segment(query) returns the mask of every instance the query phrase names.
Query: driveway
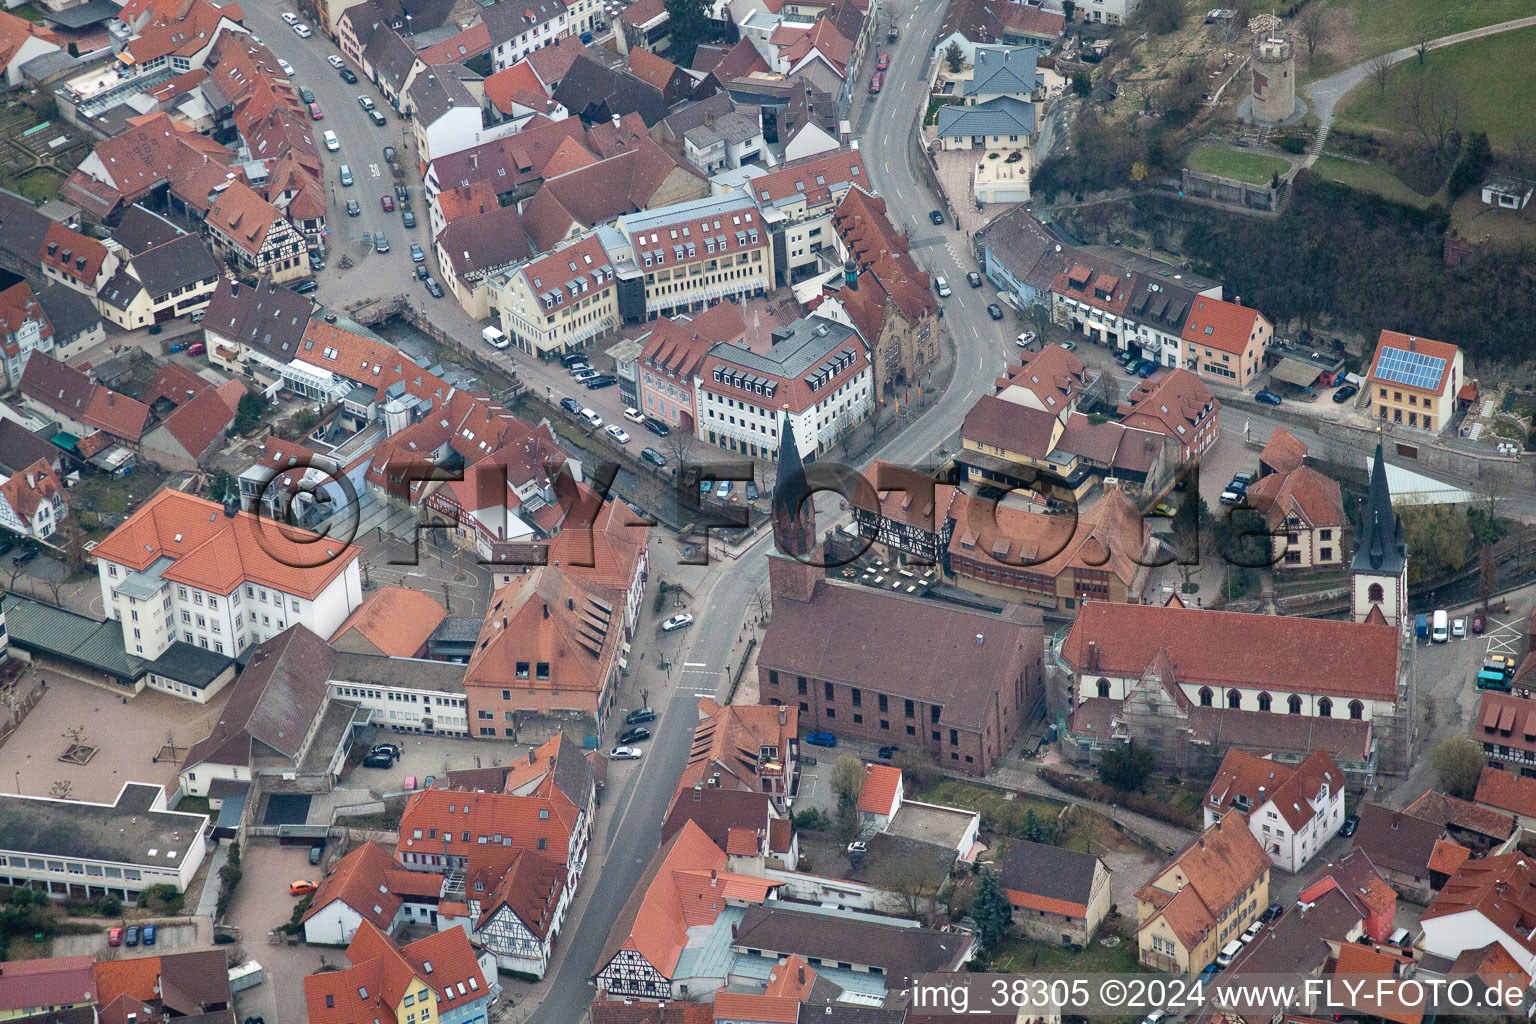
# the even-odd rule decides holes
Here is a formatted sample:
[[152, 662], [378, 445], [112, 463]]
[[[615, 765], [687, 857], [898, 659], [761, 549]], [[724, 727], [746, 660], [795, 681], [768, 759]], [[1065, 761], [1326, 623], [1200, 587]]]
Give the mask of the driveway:
[[307, 1019], [301, 979], [319, 970], [323, 964], [346, 965], [341, 951], [321, 947], [270, 945], [267, 932], [289, 921], [296, 899], [288, 895], [289, 882], [299, 879], [318, 879], [321, 868], [308, 865], [308, 846], [281, 846], [270, 840], [248, 840], [243, 849], [241, 881], [226, 915], [226, 922], [240, 929], [241, 944], [248, 958], [261, 962], [266, 982], [237, 996], [238, 1020], [250, 1015], [263, 1016], [268, 1024], [300, 1024]]
[[[53, 938], [52, 953], [54, 957], [87, 955], [99, 960], [132, 959], [174, 950], [184, 951], [207, 946], [199, 937], [197, 925], [191, 924], [162, 924], [156, 923], [156, 944], [152, 947], [108, 947], [106, 931], [80, 935], [60, 935]], [[110, 927], [116, 922], [103, 920], [103, 929]], [[133, 922], [142, 926], [143, 922], [134, 918]]]
[[[1302, 166], [1310, 168], [1321, 153], [1334, 117], [1336, 105], [1348, 92], [1371, 74], [1372, 58], [1329, 77], [1305, 86], [1304, 91], [1321, 125], [1314, 143]], [[1431, 50], [1530, 26], [1536, 25], [1536, 16], [1530, 16], [1441, 37], [1427, 43]], [[1394, 66], [1416, 55], [1416, 47], [1409, 46], [1391, 52], [1388, 56]]]

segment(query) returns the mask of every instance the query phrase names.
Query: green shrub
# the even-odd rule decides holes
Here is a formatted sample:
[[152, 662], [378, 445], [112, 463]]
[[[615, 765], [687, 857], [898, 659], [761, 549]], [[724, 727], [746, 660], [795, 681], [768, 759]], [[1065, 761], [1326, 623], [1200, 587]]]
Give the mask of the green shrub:
[[1301, 136], [1287, 135], [1279, 138], [1276, 143], [1283, 151], [1295, 155], [1299, 155], [1305, 152], [1307, 147], [1307, 140]]

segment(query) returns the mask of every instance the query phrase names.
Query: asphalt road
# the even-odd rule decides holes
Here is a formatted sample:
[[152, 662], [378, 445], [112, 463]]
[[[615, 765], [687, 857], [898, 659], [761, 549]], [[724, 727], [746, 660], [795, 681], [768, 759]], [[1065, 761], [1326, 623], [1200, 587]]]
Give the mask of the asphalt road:
[[[589, 981], [610, 928], [659, 844], [660, 824], [687, 757], [699, 693], [719, 690], [734, 639], [767, 575], [771, 537], [764, 537], [737, 560], [710, 573], [710, 585], [694, 593], [692, 605], [698, 620], [675, 668], [683, 673], [662, 710], [660, 725], [641, 766], [620, 796], [611, 824], [607, 860], [586, 882], [597, 885], [581, 917], [561, 938], [568, 946], [550, 987], [528, 1024], [573, 1024], [583, 1016], [594, 991]], [[867, 168], [894, 216], [913, 230], [913, 249], [921, 265], [960, 284], [945, 304], [946, 322], [957, 349], [957, 369], [948, 389], [926, 413], [881, 447], [878, 458], [917, 465], [957, 433], [966, 410], [990, 386], [1012, 349], [1012, 338], [986, 314], [989, 290], [972, 290], [964, 285], [964, 272], [975, 268], [961, 232], [930, 225], [925, 214], [941, 201], [927, 190], [909, 163], [907, 140], [923, 103], [929, 45], [943, 14], [943, 5], [921, 4], [914, 17], [904, 4], [894, 14], [903, 31], [896, 47], [878, 46], [893, 56], [883, 92], [876, 100], [870, 123], [875, 126], [861, 141]], [[824, 525], [838, 500], [825, 494], [819, 503]]]
[[[316, 276], [319, 300], [338, 306], [355, 297], [404, 291], [420, 302], [432, 301], [419, 282], [414, 282], [409, 246], [414, 241], [431, 253], [421, 188], [407, 121], [396, 114], [373, 84], [360, 75], [357, 84], [347, 84], [325, 58], [339, 51], [318, 29], [310, 39], [300, 39], [280, 18], [289, 5], [278, 1], [247, 5], [245, 24], [278, 56], [290, 61], [296, 71], [292, 84], [312, 90], [324, 118], [310, 123], [324, 168], [327, 200], [327, 269]], [[393, 194], [395, 182], [383, 157], [383, 146], [395, 146], [406, 169], [418, 226], [413, 232], [405, 230], [399, 210], [388, 214], [381, 209], [380, 196]], [[392, 248], [384, 255], [362, 248], [362, 234], [383, 230]], [[358, 103], [358, 96], [368, 96], [389, 121], [385, 127], [376, 127]], [[336, 153], [326, 150], [322, 135], [327, 129], [336, 133], [341, 148]], [[356, 184], [344, 188], [338, 179], [341, 164], [349, 165]], [[349, 218], [344, 207], [350, 198], [359, 201], [362, 215]], [[345, 252], [357, 266], [344, 272], [336, 265]]]

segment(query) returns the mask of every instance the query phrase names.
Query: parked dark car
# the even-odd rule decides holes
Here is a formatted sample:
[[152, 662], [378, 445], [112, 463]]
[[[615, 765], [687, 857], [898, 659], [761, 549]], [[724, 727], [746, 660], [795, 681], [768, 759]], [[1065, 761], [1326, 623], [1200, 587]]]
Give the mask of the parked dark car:
[[349, 200], [346, 205], [347, 212], [349, 216], [354, 217], [360, 216], [361, 210], [359, 201], [355, 200]]
[[12, 556], [12, 563], [16, 566], [22, 566], [28, 564], [37, 557], [37, 550], [28, 546], [15, 552]]
[[399, 746], [391, 743], [374, 744], [369, 753], [386, 753], [397, 760], [403, 758], [403, 751]]
[[301, 87], [297, 91], [302, 102], [306, 104], [313, 104], [315, 101], [315, 97], [311, 90]]
[[604, 374], [590, 379], [585, 382], [585, 386], [590, 390], [595, 390], [614, 385], [618, 382], [614, 376]]
[[383, 148], [383, 156], [387, 163], [394, 163], [396, 159], [396, 149], [391, 145], [385, 145]]
[[756, 500], [759, 496], [759, 488], [754, 481], [747, 481], [745, 485], [746, 496], [748, 500]]
[[814, 732], [809, 734], [805, 737], [804, 742], [811, 745], [826, 747], [834, 747], [838, 744], [836, 736], [830, 733], [822, 732]]
[[642, 460], [658, 468], [664, 468], [667, 464], [664, 456], [654, 448], [647, 447], [642, 450], [641, 455]]
[[1260, 918], [1263, 923], [1268, 924], [1279, 918], [1284, 913], [1284, 906], [1280, 903], [1271, 903], [1263, 913]]
[[1352, 384], [1347, 384], [1338, 388], [1335, 392], [1332, 398], [1333, 402], [1342, 404], [1355, 396], [1358, 392], [1358, 388]]
[[443, 288], [435, 279], [428, 277], [425, 283], [427, 291], [435, 298], [442, 298], [444, 294]]
[[573, 415], [579, 415], [582, 407], [574, 398], [567, 397], [561, 399], [560, 405], [564, 410]]
[[654, 709], [650, 707], [644, 707], [630, 712], [626, 715], [625, 724], [632, 726], [654, 721], [657, 717]]
[[1486, 621], [1483, 613], [1479, 612], [1472, 617], [1471, 629], [1474, 635], [1482, 635], [1485, 629]]
[[650, 730], [643, 727], [632, 727], [624, 731], [618, 736], [617, 741], [620, 745], [631, 745], [637, 742], [647, 740], [652, 736]]
[[647, 430], [660, 437], [667, 437], [670, 433], [670, 427], [665, 423], [653, 417], [646, 417], [644, 421], [644, 425]]
[[1150, 360], [1144, 360], [1138, 369], [1137, 374], [1142, 379], [1150, 378], [1158, 368], [1158, 364]]
[[394, 759], [386, 753], [371, 753], [363, 759], [362, 765], [366, 768], [378, 768], [387, 769], [393, 767]]
[[342, 80], [349, 84], [355, 84], [358, 80], [357, 75], [349, 68], [343, 68], [339, 70], [339, 75]]
[[401, 184], [397, 184], [394, 190], [397, 201], [403, 206], [409, 205], [410, 201], [410, 191], [407, 185]]
[[428, 269], [424, 263], [415, 264], [415, 276], [420, 280], [426, 281], [430, 275]]
[[585, 353], [579, 352], [571, 352], [562, 356], [560, 361], [562, 366], [568, 368], [578, 363], [584, 363], [588, 361]]
[[404, 227], [408, 229], [414, 229], [416, 226], [416, 218], [413, 212], [407, 208], [402, 211], [402, 219]]
[[1283, 399], [1278, 395], [1266, 389], [1261, 389], [1255, 396], [1256, 401], [1265, 404], [1273, 405], [1277, 406], [1282, 404]]
[[983, 285], [983, 279], [979, 273], [973, 271], [967, 273], [967, 280], [972, 288], [981, 288]]
[[143, 927], [141, 935], [141, 944], [146, 947], [153, 946], [156, 944], [157, 936], [157, 926], [152, 924], [148, 924]]
[[309, 856], [309, 864], [313, 866], [319, 864], [323, 855], [324, 846], [319, 845], [314, 845], [310, 847]]
[[1001, 321], [1004, 317], [1003, 311], [999, 305], [994, 303], [987, 306], [987, 311], [989, 315], [994, 321]]
[[891, 745], [880, 747], [878, 753], [878, 758], [883, 761], [887, 761], [894, 757], [900, 750], [899, 746]]
[[945, 218], [943, 212], [939, 210], [932, 210], [929, 215], [931, 223], [942, 226], [945, 222]]
[[128, 927], [124, 937], [124, 945], [128, 947], [135, 947], [139, 944], [140, 938], [140, 926], [133, 925]]
[[1359, 823], [1359, 818], [1358, 814], [1348, 815], [1340, 829], [1340, 835], [1347, 838], [1355, 834]]

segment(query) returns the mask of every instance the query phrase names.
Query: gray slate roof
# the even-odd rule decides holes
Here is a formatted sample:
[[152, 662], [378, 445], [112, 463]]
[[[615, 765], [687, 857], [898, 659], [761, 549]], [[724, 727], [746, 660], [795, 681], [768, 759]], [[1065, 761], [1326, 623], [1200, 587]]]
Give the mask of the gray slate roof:
[[[801, 377], [840, 348], [849, 345], [862, 346], [855, 329], [839, 322], [813, 316], [802, 318], [774, 332], [774, 342], [768, 353], [758, 354], [740, 343], [730, 342], [715, 346], [710, 353], [735, 365], [791, 380]], [[820, 328], [826, 328], [826, 335], [817, 334]]]
[[975, 50], [974, 76], [963, 84], [961, 95], [1010, 94], [1022, 97], [1030, 95], [1043, 79], [1037, 69], [1038, 50], [1033, 47], [1007, 47], [977, 46]]
[[297, 357], [299, 346], [312, 315], [313, 302], [285, 287], [269, 284], [248, 285], [226, 280], [219, 283], [208, 307], [203, 323], [205, 334], [216, 333], [248, 345], [275, 359], [286, 362]]
[[126, 248], [130, 254], [136, 255], [154, 247], [188, 234], [169, 220], [139, 204], [135, 203], [126, 210], [117, 226], [112, 230], [112, 237]]
[[132, 264], [146, 290], [155, 298], [161, 298], [180, 288], [218, 277], [220, 273], [219, 265], [198, 236], [186, 234], [166, 243], [147, 250], [134, 257]]
[[1088, 905], [1094, 875], [1099, 859], [1090, 854], [1015, 838], [1009, 842], [1001, 868], [1001, 881], [1004, 889]]
[[[482, 11], [482, 20], [486, 27], [493, 47], [511, 40], [566, 13], [566, 5], [560, 0], [502, 0]], [[524, 16], [530, 12], [534, 15], [531, 19]]]
[[463, 81], [465, 77], [479, 78], [461, 64], [431, 65], [425, 71], [419, 72], [409, 91], [414, 119], [429, 126], [455, 107], [473, 108], [478, 112], [479, 104]]
[[1035, 119], [1033, 104], [1015, 99], [1011, 96], [1000, 96], [981, 104], [970, 106], [944, 106], [938, 110], [938, 134], [940, 138], [991, 135], [1034, 135]]
[[250, 765], [252, 749], [258, 742], [273, 753], [297, 761], [309, 726], [321, 713], [330, 673], [339, 655], [325, 641], [301, 625], [295, 625], [250, 651], [249, 662], [234, 684], [232, 695], [211, 734], [192, 746], [185, 763], [188, 767], [210, 761], [221, 764]]
[[399, 32], [388, 26], [381, 26], [374, 33], [364, 51], [364, 60], [373, 68], [375, 77], [382, 84], [387, 82], [398, 95], [418, 58], [415, 53]]

